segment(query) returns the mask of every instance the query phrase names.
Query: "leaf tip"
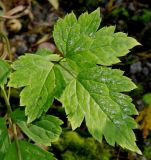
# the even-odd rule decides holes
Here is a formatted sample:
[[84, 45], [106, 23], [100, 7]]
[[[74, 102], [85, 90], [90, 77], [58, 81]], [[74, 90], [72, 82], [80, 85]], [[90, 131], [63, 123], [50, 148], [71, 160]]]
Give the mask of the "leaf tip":
[[140, 149], [138, 148], [137, 147], [136, 153], [139, 153], [137, 154], [142, 155], [142, 153]]
[[31, 123], [32, 121], [29, 117], [27, 120], [27, 124]]

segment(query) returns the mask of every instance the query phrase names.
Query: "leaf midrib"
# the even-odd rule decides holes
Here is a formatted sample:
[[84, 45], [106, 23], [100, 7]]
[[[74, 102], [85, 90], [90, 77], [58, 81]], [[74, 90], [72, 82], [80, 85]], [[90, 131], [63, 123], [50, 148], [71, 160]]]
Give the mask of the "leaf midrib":
[[[52, 64], [52, 66], [51, 69], [48, 71], [47, 75], [45, 76], [45, 78], [42, 84], [41, 84], [41, 87], [40, 87], [41, 88], [39, 92], [39, 95], [41, 95], [41, 92], [42, 92], [43, 88], [44, 87], [45, 83], [47, 80], [49, 76], [49, 74], [51, 73], [52, 70], [54, 65]], [[32, 111], [33, 112], [38, 101], [40, 96], [39, 96], [36, 98], [34, 105], [32, 106], [32, 108], [30, 108], [30, 112]], [[31, 107], [31, 106], [28, 106], [28, 108]], [[38, 116], [39, 114], [36, 113], [36, 112], [35, 112]], [[55, 85], [54, 85], [54, 88], [55, 88]], [[39, 109], [39, 112], [40, 112], [40, 109]], [[45, 104], [43, 106], [45, 105]], [[33, 109], [32, 108], [33, 108]], [[31, 110], [32, 109], [32, 110]], [[33, 115], [33, 114], [32, 114]], [[33, 116], [32, 116], [33, 117]]]

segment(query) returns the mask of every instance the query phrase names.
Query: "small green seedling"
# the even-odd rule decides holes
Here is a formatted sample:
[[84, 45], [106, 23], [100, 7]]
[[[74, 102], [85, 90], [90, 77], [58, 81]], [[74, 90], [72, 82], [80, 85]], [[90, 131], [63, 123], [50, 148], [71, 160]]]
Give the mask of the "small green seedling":
[[[61, 129], [60, 125], [64, 122], [57, 117], [47, 113], [48, 109], [52, 106], [54, 99], [60, 101], [65, 110], [67, 117], [71, 124], [73, 130], [79, 127], [84, 120], [91, 135], [101, 143], [103, 136], [109, 144], [113, 146], [117, 144], [122, 147], [141, 154], [141, 152], [135, 143], [136, 139], [133, 130], [138, 127], [131, 115], [139, 114], [132, 103], [132, 99], [123, 92], [128, 92], [136, 88], [135, 84], [128, 78], [123, 75], [123, 71], [116, 69], [112, 69], [111, 65], [121, 62], [119, 57], [126, 55], [130, 49], [139, 44], [134, 38], [126, 36], [127, 34], [120, 32], [114, 33], [115, 29], [114, 26], [99, 28], [101, 19], [98, 9], [89, 14], [85, 12], [77, 19], [74, 13], [67, 14], [64, 19], [59, 19], [54, 27], [53, 36], [56, 45], [60, 51], [60, 55], [52, 53], [46, 49], [39, 50], [34, 54], [25, 54], [9, 64], [4, 60], [0, 60], [0, 84], [2, 93], [8, 110], [5, 116], [0, 118], [0, 160], [27, 160], [31, 159], [46, 160], [51, 160], [55, 159], [53, 154], [38, 147], [28, 141], [18, 140], [16, 126], [33, 142], [46, 146], [50, 146], [52, 142], [57, 141], [61, 133]], [[25, 106], [13, 110], [9, 100], [12, 88], [20, 88], [20, 106]], [[13, 127], [14, 141], [8, 137], [7, 125]]]

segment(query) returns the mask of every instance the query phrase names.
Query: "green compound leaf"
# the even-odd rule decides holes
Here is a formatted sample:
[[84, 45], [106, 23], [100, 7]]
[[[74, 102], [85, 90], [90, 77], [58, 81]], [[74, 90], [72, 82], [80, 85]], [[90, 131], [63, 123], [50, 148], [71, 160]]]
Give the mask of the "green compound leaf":
[[[56, 160], [53, 156], [53, 154], [42, 149], [37, 146], [36, 146], [25, 141], [19, 141], [19, 148], [21, 153], [22, 159], [23, 160]], [[16, 148], [16, 146], [15, 142], [10, 145], [12, 146], [10, 146], [6, 156], [4, 159], [5, 160], [18, 160], [18, 156]]]
[[4, 119], [0, 117], [0, 160], [4, 160], [3, 159], [5, 155], [5, 154], [7, 151], [9, 147], [10, 143], [7, 130], [6, 126], [5, 121]]
[[[123, 76], [123, 72], [119, 70], [96, 66], [96, 64], [108, 66], [120, 62], [119, 57], [126, 55], [130, 49], [139, 44], [136, 40], [120, 32], [114, 34], [115, 28], [114, 26], [102, 28], [98, 30], [100, 23], [100, 16], [99, 9], [89, 14], [85, 13], [83, 14], [77, 19], [74, 13], [68, 14], [64, 19], [59, 19], [54, 28], [53, 37], [58, 48], [62, 53], [63, 57], [53, 54], [49, 51], [42, 50], [37, 52], [36, 55], [29, 55], [21, 56], [18, 60], [13, 63], [12, 67], [15, 71], [11, 75], [9, 85], [15, 88], [24, 87], [20, 94], [21, 98], [21, 105], [26, 106], [25, 113], [28, 117], [28, 123], [40, 117], [42, 113], [47, 111], [53, 101], [54, 97], [61, 101], [64, 107], [70, 121], [73, 129], [79, 128], [84, 118], [89, 131], [98, 141], [102, 141], [103, 136], [110, 145], [114, 146], [116, 143], [123, 147], [141, 154], [141, 152], [136, 145], [136, 139], [133, 130], [138, 126], [131, 116], [131, 115], [138, 114], [137, 111], [132, 103], [132, 99], [123, 93], [130, 91], [136, 87], [129, 78]], [[26, 124], [24, 120], [17, 121], [18, 124], [29, 137], [35, 141], [47, 145], [51, 144], [47, 141], [50, 136], [44, 136], [44, 142], [42, 139], [35, 137], [37, 131], [38, 136], [40, 136], [37, 128], [38, 126], [43, 134], [50, 129], [43, 124], [42, 127], [40, 122], [45, 120], [51, 122], [43, 117], [31, 124]], [[36, 133], [32, 131], [36, 129]], [[58, 122], [59, 127], [61, 123]]]
[[17, 110], [12, 114], [13, 119], [26, 135], [35, 142], [39, 144], [41, 144], [45, 146], [51, 146], [51, 142], [57, 141], [60, 135], [62, 130], [60, 126], [60, 125], [64, 123], [58, 118], [54, 116], [50, 115], [46, 115], [41, 117], [40, 120], [38, 120], [32, 123], [33, 124], [28, 124], [26, 123], [26, 119], [23, 111]]
[[10, 71], [10, 66], [4, 61], [0, 59], [0, 86], [1, 86], [5, 84]]
[[28, 123], [32, 122], [32, 121], [41, 116], [42, 113], [47, 111], [50, 106], [52, 103], [54, 98], [55, 82], [55, 74], [53, 70], [53, 63], [46, 61], [42, 56], [29, 54], [24, 56], [19, 57], [19, 59], [13, 63], [12, 67], [15, 71], [15, 72], [11, 74], [10, 80], [9, 82], [9, 86], [16, 88], [20, 87], [24, 87], [20, 95], [20, 105], [22, 106], [26, 106], [25, 111], [25, 115], [28, 116]]
[[113, 146], [117, 143], [124, 148], [126, 148], [136, 152], [141, 153], [141, 152], [137, 147], [135, 143], [136, 139], [132, 129], [137, 128], [137, 123], [129, 116], [133, 114], [138, 114], [133, 104], [131, 104], [132, 99], [120, 92], [126, 92], [131, 90], [136, 87], [129, 78], [123, 76], [123, 72], [119, 70], [102, 67], [95, 67], [88, 70], [84, 70], [78, 75], [76, 79], [72, 80], [67, 86], [62, 96], [61, 100], [70, 121], [73, 129], [75, 129], [80, 126], [85, 117], [87, 127], [89, 131], [97, 140], [101, 142], [103, 134], [108, 143]]
[[120, 32], [116, 33], [114, 33], [115, 27], [105, 27], [99, 30], [98, 29], [100, 22], [100, 15], [99, 10], [97, 10], [89, 14], [87, 13], [82, 14], [77, 20], [75, 16], [73, 13], [72, 13], [68, 15], [64, 19], [59, 19], [57, 23], [54, 28], [53, 36], [56, 44], [59, 49], [63, 54], [66, 59], [69, 59], [74, 61], [79, 65], [82, 63], [88, 63], [106, 65], [111, 65], [120, 62], [119, 57], [126, 55], [130, 51], [128, 50], [139, 44], [136, 40], [130, 37], [129, 37], [125, 34]]

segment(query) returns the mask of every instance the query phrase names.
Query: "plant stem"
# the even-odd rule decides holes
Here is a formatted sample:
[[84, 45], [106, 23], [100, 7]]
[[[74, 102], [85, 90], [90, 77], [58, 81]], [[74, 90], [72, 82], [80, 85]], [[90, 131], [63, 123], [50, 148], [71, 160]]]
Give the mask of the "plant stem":
[[5, 90], [4, 87], [1, 87], [2, 93], [6, 104], [9, 117], [9, 120], [11, 127], [12, 125], [14, 138], [16, 145], [17, 152], [18, 158], [18, 160], [22, 160], [21, 152], [19, 146], [17, 135], [16, 124], [14, 123], [12, 123], [12, 121], [10, 117], [10, 115], [12, 112], [11, 106], [9, 100], [9, 98], [8, 98]]
[[8, 90], [8, 101], [10, 99], [11, 89], [11, 87], [9, 87]]
[[[7, 107], [7, 111], [9, 116], [8, 116], [9, 118], [8, 119], [11, 126], [12, 126], [14, 138], [16, 146], [18, 158], [20, 160], [22, 160], [21, 152], [19, 146], [17, 135], [16, 124], [14, 123], [12, 123], [11, 116], [10, 116], [12, 112], [11, 106], [9, 100], [10, 99], [11, 87], [9, 87], [8, 92], [8, 97], [5, 90], [3, 86], [1, 87], [4, 99]], [[11, 53], [10, 44], [9, 46], [9, 41], [6, 35], [2, 33], [0, 33], [0, 35], [3, 39], [4, 38], [6, 44], [6, 48], [9, 56], [9, 59], [12, 63], [13, 58]]]
[[18, 157], [19, 160], [22, 160], [21, 152], [19, 146], [17, 135], [16, 124], [13, 123], [13, 127], [14, 137], [16, 145], [16, 146]]
[[10, 105], [9, 100], [7, 96], [6, 92], [3, 86], [1, 88], [3, 96], [4, 99], [7, 107], [8, 113], [9, 114], [13, 113], [12, 112], [11, 106]]

